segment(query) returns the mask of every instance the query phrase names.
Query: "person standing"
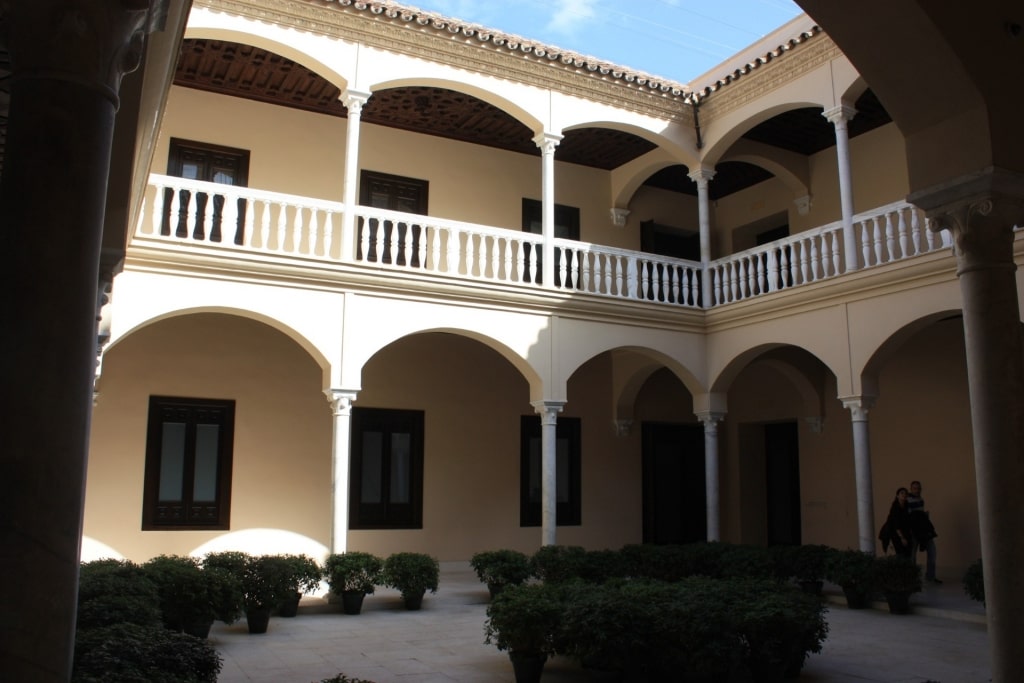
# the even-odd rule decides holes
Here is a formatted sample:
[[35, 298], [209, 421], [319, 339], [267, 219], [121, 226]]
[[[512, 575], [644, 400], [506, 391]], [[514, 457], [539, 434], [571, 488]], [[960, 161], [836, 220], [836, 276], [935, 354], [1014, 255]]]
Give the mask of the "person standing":
[[938, 584], [943, 582], [936, 577], [936, 550], [935, 539], [937, 534], [931, 521], [922, 496], [922, 486], [919, 480], [911, 481], [907, 502], [907, 507], [910, 513], [914, 545], [912, 555], [916, 559], [918, 550], [926, 552], [925, 580]]
[[890, 542], [896, 554], [909, 558], [913, 557], [912, 553], [914, 545], [910, 514], [907, 504], [908, 490], [903, 487], [898, 488], [886, 521], [882, 528], [879, 537], [882, 542], [883, 552], [887, 552]]

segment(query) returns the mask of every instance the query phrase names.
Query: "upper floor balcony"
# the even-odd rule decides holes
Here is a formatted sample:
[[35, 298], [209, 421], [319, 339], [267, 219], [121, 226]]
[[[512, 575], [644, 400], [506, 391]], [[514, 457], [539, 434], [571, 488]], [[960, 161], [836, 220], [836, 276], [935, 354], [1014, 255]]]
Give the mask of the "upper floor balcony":
[[[311, 274], [336, 272], [343, 287], [346, 275], [401, 273], [472, 292], [484, 287], [512, 298], [524, 292], [564, 300], [566, 295], [621, 303], [708, 310], [848, 276], [843, 226], [840, 220], [716, 259], [704, 265], [698, 262], [562, 238], [545, 239], [539, 235], [491, 226], [357, 205], [348, 211], [344, 203], [153, 174], [131, 247], [177, 254], [183, 264], [201, 255], [233, 259], [251, 269], [285, 266]], [[911, 263], [923, 255], [944, 250], [952, 256], [949, 232], [932, 232], [922, 211], [902, 201], [857, 214], [852, 223], [858, 273], [885, 266]], [[553, 260], [550, 270], [543, 269], [545, 257]]]

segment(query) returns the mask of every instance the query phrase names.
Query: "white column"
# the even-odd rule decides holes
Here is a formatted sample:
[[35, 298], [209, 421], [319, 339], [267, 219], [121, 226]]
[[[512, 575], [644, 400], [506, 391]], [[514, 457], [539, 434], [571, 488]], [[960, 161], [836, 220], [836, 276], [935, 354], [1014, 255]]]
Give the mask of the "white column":
[[856, 241], [852, 217], [854, 209], [847, 123], [856, 115], [856, 110], [846, 105], [841, 105], [825, 111], [821, 114], [834, 125], [837, 147], [837, 157], [843, 231], [846, 273], [858, 269]]
[[989, 169], [909, 199], [926, 210], [934, 229], [949, 228], [955, 244], [964, 323], [965, 351], [970, 400], [981, 547], [986, 597], [986, 613], [992, 653], [992, 681], [1018, 680], [1021, 667], [1020, 635], [1024, 632], [1024, 584], [1021, 580], [1021, 568], [1024, 564], [1024, 508], [1019, 501], [1024, 478], [1024, 341], [1022, 335], [1014, 253], [1014, 225], [1024, 225], [1024, 175]]
[[557, 466], [557, 442], [556, 437], [557, 417], [565, 402], [537, 401], [532, 404], [541, 418], [542, 474], [542, 545], [554, 545], [556, 541], [557, 482], [556, 478]]
[[542, 235], [543, 241], [542, 272], [541, 276], [544, 286], [548, 288], [554, 288], [554, 228], [554, 151], [563, 136], [550, 133], [541, 133], [535, 137], [534, 141], [541, 150], [542, 160]]
[[724, 417], [724, 412], [703, 411], [696, 414], [704, 426], [706, 498], [706, 527], [707, 541], [721, 541], [720, 523], [719, 449], [718, 424]]
[[699, 226], [700, 254], [702, 268], [701, 291], [702, 304], [706, 308], [712, 305], [710, 272], [709, 265], [711, 259], [710, 226], [709, 181], [716, 175], [713, 169], [699, 168], [688, 175], [697, 184], [698, 194]]
[[337, 389], [329, 389], [324, 392], [331, 406], [333, 418], [332, 461], [332, 510], [331, 553], [342, 553], [346, 551], [349, 516], [349, 494], [350, 444], [352, 403], [356, 397], [356, 392]]
[[874, 397], [866, 396], [852, 396], [841, 399], [844, 407], [850, 410], [852, 423], [858, 520], [859, 549], [873, 555], [875, 551], [875, 531], [873, 507], [873, 487], [872, 483], [868, 420], [868, 413], [874, 402]]
[[340, 253], [342, 263], [351, 262], [355, 253], [354, 247], [356, 238], [354, 226], [355, 222], [354, 208], [357, 204], [356, 194], [358, 182], [358, 167], [361, 109], [372, 93], [356, 91], [349, 89], [344, 92], [341, 98], [347, 109], [347, 125], [343, 196], [345, 211], [343, 218]]

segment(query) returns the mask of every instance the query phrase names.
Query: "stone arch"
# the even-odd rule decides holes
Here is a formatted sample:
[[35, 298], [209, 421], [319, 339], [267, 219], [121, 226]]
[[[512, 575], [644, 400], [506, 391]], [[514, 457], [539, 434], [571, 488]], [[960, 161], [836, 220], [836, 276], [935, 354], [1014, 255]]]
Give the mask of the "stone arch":
[[804, 108], [823, 108], [822, 103], [805, 99], [794, 99], [757, 110], [751, 110], [745, 118], [732, 122], [731, 127], [709, 145], [705, 150], [701, 163], [705, 166], [712, 166], [722, 160], [725, 156], [748, 130], [761, 123], [787, 111]]
[[137, 331], [170, 319], [185, 317], [199, 313], [214, 313], [245, 318], [259, 322], [284, 335], [304, 350], [322, 370], [324, 387], [330, 387], [331, 364], [323, 352], [305, 336], [295, 329], [268, 315], [240, 308], [217, 306], [206, 306], [181, 309], [167, 312], [147, 318], [120, 334], [103, 349], [104, 356]]
[[862, 389], [869, 395], [876, 396], [878, 392], [878, 375], [882, 368], [904, 343], [934, 323], [955, 317], [961, 317], [960, 308], [936, 311], [907, 322], [897, 329], [891, 332], [869, 357], [860, 372]]
[[766, 363], [776, 370], [781, 370], [783, 375], [792, 382], [794, 388], [806, 403], [811, 415], [821, 415], [824, 398], [807, 376], [801, 370], [778, 355], [766, 358], [761, 358], [766, 354], [787, 349], [797, 350], [816, 360], [824, 368], [837, 377], [839, 373], [819, 356], [809, 349], [788, 343], [780, 342], [766, 342], [749, 348], [741, 352], [728, 361], [712, 383], [711, 391], [715, 393], [727, 393], [731, 385], [742, 371], [753, 363]]

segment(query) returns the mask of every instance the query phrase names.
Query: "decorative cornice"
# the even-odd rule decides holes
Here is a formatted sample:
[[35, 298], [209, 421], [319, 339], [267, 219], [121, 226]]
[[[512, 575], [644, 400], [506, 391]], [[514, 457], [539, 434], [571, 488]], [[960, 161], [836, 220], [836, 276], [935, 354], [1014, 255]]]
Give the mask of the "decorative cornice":
[[692, 113], [686, 103], [689, 93], [686, 86], [627, 71], [564, 51], [554, 51], [531, 41], [465, 24], [457, 24], [441, 16], [387, 3], [344, 0], [196, 0], [195, 6], [275, 24], [432, 61], [437, 61], [504, 80], [524, 83], [646, 115], [692, 125]]
[[[804, 76], [809, 72], [843, 55], [833, 40], [816, 27], [813, 31], [805, 33], [764, 57], [751, 63], [744, 70], [739, 70], [694, 94], [694, 99], [700, 103], [702, 117], [712, 120], [759, 98], [764, 95]], [[784, 62], [776, 60], [785, 54]]]

